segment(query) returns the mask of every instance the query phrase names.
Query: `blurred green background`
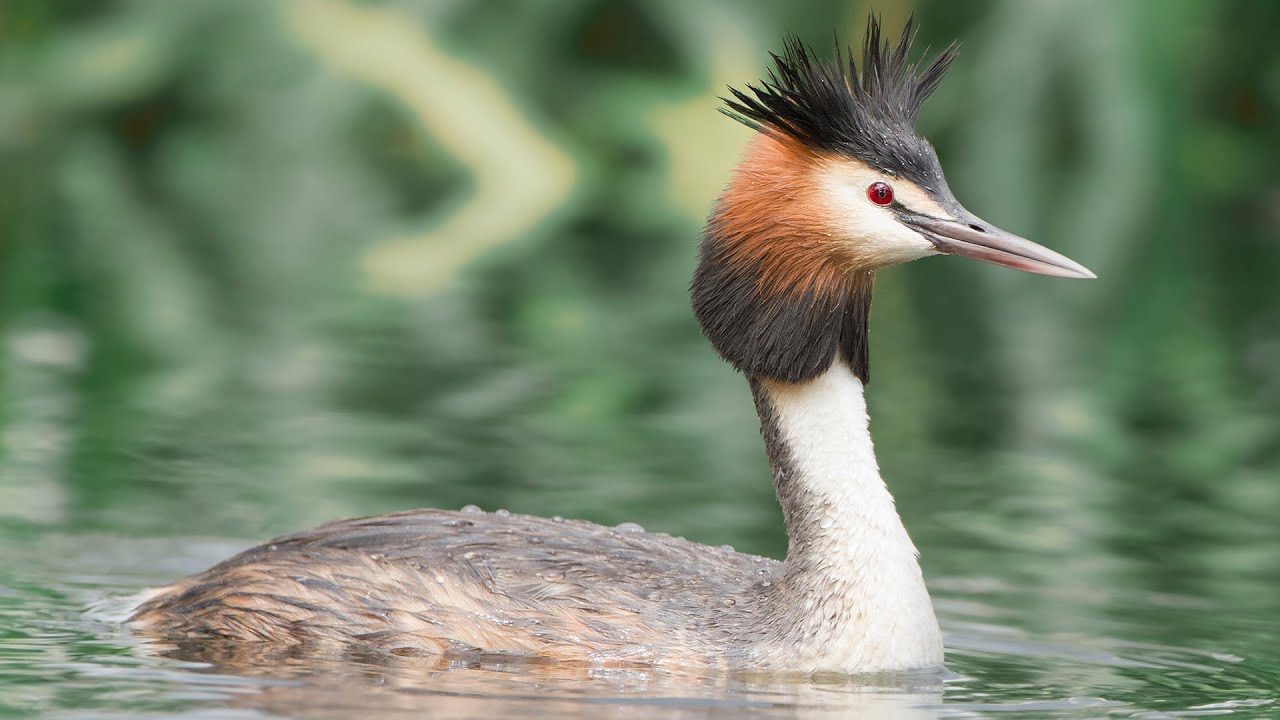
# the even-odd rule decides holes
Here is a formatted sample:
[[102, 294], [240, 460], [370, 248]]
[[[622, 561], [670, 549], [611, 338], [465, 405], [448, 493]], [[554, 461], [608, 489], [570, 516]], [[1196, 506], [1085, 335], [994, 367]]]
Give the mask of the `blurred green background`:
[[0, 13], [0, 522], [18, 536], [52, 528], [146, 536], [262, 537], [344, 515], [463, 504], [622, 522], [780, 556], [786, 545], [746, 386], [699, 336], [686, 296], [700, 226], [750, 133], [715, 111], [726, 84], [754, 82], [787, 31], [829, 52], [834, 32], [857, 41], [872, 5], [894, 29], [914, 10], [924, 46], [963, 41], [961, 58], [920, 119], [961, 201], [988, 220], [1068, 254], [1098, 272], [1097, 282], [1060, 281], [944, 258], [882, 272], [873, 310], [872, 414], [883, 467], [932, 576], [965, 573], [1004, 561], [1020, 581], [1210, 594], [1280, 582], [1280, 232], [1280, 44], [1280, 4], [1251, 1], [735, 2], [646, 1], [468, 2], [2, 0]]

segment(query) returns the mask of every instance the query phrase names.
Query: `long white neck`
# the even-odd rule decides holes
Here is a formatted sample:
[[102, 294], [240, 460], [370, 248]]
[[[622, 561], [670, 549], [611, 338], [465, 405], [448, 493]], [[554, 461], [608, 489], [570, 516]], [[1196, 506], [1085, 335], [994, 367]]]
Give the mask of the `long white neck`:
[[810, 381], [794, 384], [758, 379], [751, 381], [790, 541], [784, 575], [775, 586], [766, 623], [774, 648], [792, 648], [800, 664], [815, 670], [865, 672], [941, 666], [943, 658], [941, 635], [913, 545], [896, 510], [894, 501], [880, 476], [869, 431], [863, 385], [843, 361], [837, 360], [830, 369]]

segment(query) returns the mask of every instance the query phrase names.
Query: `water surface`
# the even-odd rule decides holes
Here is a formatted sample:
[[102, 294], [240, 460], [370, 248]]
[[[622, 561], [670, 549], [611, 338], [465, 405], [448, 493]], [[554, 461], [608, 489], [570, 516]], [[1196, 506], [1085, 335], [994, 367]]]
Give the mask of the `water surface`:
[[[405, 659], [197, 644], [179, 647], [142, 643], [118, 622], [132, 595], [141, 589], [207, 566], [247, 545], [250, 539], [153, 533], [112, 519], [93, 531], [9, 518], [0, 529], [0, 692], [0, 711], [22, 717], [330, 717], [369, 716], [496, 717], [530, 714], [571, 717], [1072, 717], [1266, 717], [1280, 710], [1280, 668], [1270, 598], [1242, 578], [1233, 590], [1207, 594], [1153, 590], [1143, 578], [1155, 569], [1128, 557], [1076, 557], [1073, 563], [1035, 546], [1013, 550], [947, 530], [946, 512], [935, 510], [939, 522], [919, 533], [948, 646], [948, 672], [850, 678], [836, 675], [722, 674], [629, 668], [548, 666], [530, 663]], [[1077, 584], [1074, 578], [1110, 564], [1126, 569], [1099, 585]], [[138, 506], [140, 528], [154, 524], [162, 502], [152, 512]]]

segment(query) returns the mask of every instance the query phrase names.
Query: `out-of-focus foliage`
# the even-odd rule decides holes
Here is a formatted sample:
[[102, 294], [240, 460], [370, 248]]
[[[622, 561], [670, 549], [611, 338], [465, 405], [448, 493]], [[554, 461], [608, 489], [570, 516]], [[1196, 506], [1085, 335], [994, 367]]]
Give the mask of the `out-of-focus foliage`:
[[[685, 296], [700, 224], [749, 133], [714, 111], [724, 85], [755, 81], [786, 30], [828, 50], [833, 36], [860, 38], [863, 3], [610, 2], [86, 1], [6, 0], [0, 7], [0, 514], [26, 522], [255, 537], [349, 513], [469, 503], [643, 525], [776, 555], [784, 544], [746, 387], [700, 338]], [[1166, 575], [1151, 563], [1153, 588], [1213, 589], [1219, 572], [1276, 579], [1275, 552], [1250, 554], [1249, 543], [1274, 548], [1280, 511], [1280, 183], [1278, 5], [1250, 0], [1095, 2], [878, 3], [891, 28], [916, 11], [923, 45], [963, 40], [962, 57], [921, 118], [958, 194], [975, 213], [1081, 260], [1101, 279], [1069, 283], [941, 258], [881, 273], [874, 316], [872, 411], [885, 468], [930, 567], [965, 572], [968, 547], [1037, 545], [1043, 557], [1187, 557]], [[1122, 570], [1115, 562], [1041, 579], [1090, 584]]]

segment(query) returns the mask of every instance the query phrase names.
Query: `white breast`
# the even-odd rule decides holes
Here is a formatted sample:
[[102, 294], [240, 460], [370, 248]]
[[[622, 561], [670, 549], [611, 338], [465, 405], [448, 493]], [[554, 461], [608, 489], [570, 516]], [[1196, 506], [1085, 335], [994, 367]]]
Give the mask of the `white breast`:
[[784, 590], [790, 601], [774, 609], [777, 637], [781, 643], [791, 643], [812, 668], [862, 672], [940, 666], [942, 662], [941, 636], [917, 559], [917, 553], [897, 513], [894, 501], [880, 476], [871, 439], [862, 384], [844, 363], [838, 361], [829, 371], [809, 382], [797, 384], [763, 382], [782, 441], [788, 449], [791, 476], [779, 490], [788, 518], [790, 544]]

